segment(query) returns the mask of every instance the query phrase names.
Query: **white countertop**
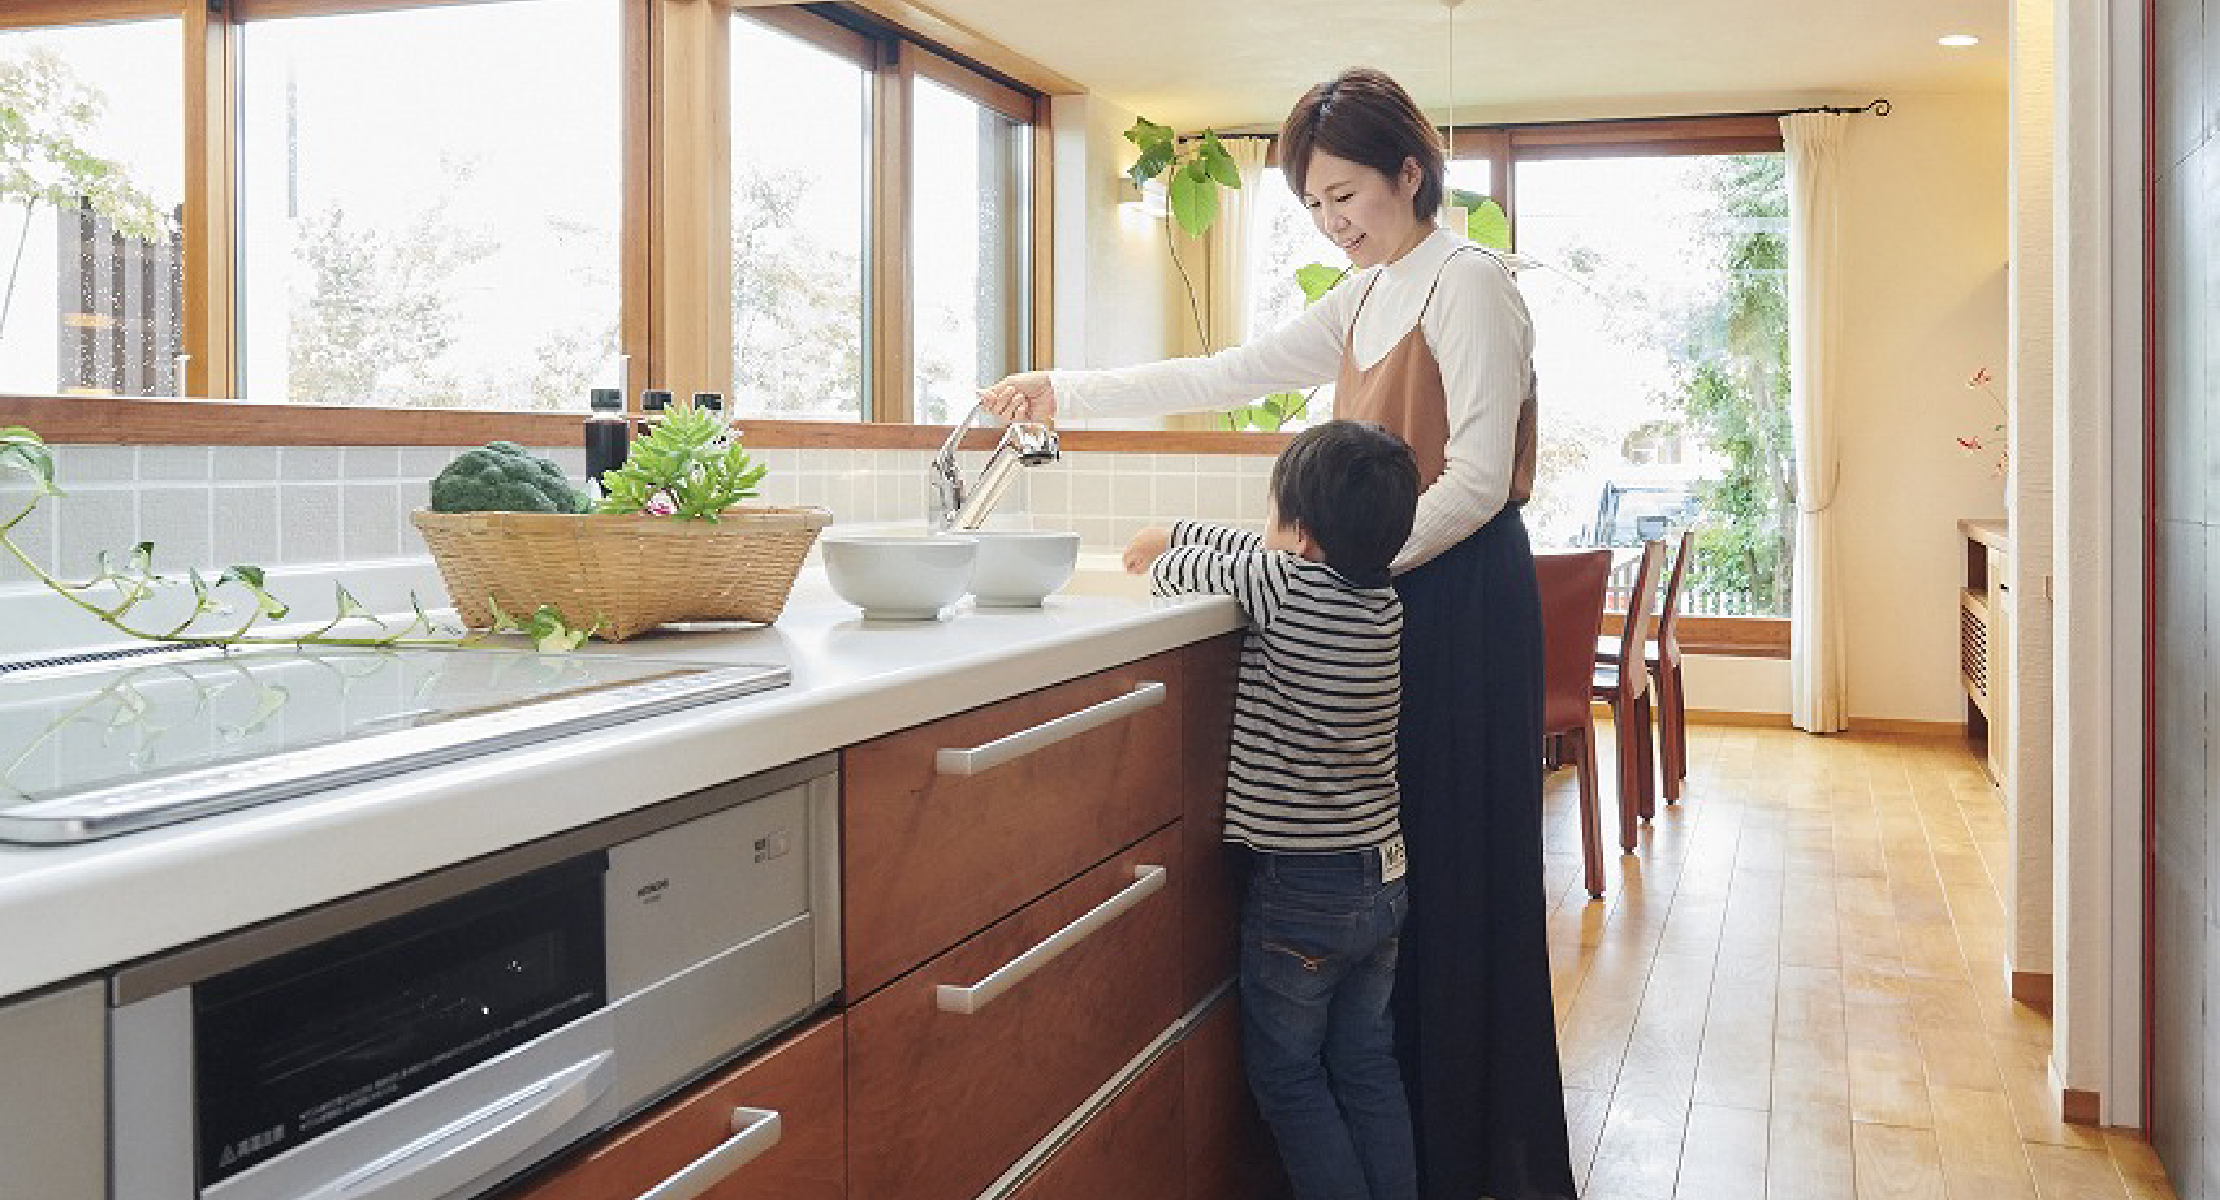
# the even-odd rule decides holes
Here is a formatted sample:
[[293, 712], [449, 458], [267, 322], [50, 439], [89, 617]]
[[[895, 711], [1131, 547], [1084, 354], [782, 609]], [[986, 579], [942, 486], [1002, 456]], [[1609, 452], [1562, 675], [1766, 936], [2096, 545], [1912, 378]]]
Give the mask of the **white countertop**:
[[775, 626], [726, 632], [651, 633], [611, 647], [595, 642], [586, 652], [703, 660], [783, 662], [793, 675], [785, 688], [331, 792], [77, 846], [0, 850], [0, 998], [91, 972], [1034, 689], [1115, 666], [1239, 628], [1239, 610], [1225, 598], [1152, 599], [1059, 594], [1037, 610], [975, 610], [967, 599], [941, 622], [864, 622], [810, 568]]

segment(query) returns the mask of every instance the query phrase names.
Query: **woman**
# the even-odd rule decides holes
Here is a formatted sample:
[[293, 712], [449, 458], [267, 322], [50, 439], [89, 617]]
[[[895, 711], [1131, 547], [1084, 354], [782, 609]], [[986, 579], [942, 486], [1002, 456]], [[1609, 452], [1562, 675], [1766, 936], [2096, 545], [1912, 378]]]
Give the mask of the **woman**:
[[1522, 299], [1499, 258], [1434, 225], [1443, 190], [1444, 157], [1430, 124], [1402, 88], [1379, 71], [1353, 69], [1308, 91], [1289, 116], [1278, 141], [1281, 166], [1318, 227], [1350, 256], [1352, 275], [1288, 325], [1221, 354], [1105, 371], [1020, 373], [981, 392], [990, 409], [1006, 419], [1206, 411], [1336, 379], [1335, 416], [1380, 422], [1414, 446], [1424, 486], [1412, 535], [1394, 562], [1405, 619], [1400, 775], [1411, 906], [1396, 973], [1395, 1032], [1411, 1105], [1424, 1198], [1542, 1200], [1573, 1196], [1545, 941], [1541, 848], [1541, 632], [1530, 545], [1518, 512], [1531, 488], [1535, 450], [1531, 325]]

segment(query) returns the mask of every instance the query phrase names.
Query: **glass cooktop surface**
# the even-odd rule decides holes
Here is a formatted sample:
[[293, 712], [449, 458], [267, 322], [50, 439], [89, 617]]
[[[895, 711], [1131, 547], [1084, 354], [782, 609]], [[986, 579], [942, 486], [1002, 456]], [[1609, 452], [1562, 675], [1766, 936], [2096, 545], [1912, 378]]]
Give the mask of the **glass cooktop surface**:
[[43, 666], [0, 673], [0, 841], [37, 844], [78, 842], [323, 790], [785, 685], [790, 674], [784, 665], [692, 662], [611, 654], [548, 654], [498, 649], [280, 647], [227, 652], [171, 652], [92, 663]]

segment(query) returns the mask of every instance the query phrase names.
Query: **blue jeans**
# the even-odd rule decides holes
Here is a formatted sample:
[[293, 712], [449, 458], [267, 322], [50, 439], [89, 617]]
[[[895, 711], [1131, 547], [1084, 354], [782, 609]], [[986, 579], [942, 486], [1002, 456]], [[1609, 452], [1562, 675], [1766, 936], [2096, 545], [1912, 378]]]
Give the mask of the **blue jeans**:
[[1243, 915], [1240, 976], [1246, 1070], [1253, 1093], [1278, 1145], [1297, 1200], [1416, 1200], [1416, 1165], [1408, 1105], [1393, 1048], [1390, 1004], [1400, 927], [1408, 906], [1404, 879], [1382, 884], [1377, 852], [1319, 854], [1255, 853]]

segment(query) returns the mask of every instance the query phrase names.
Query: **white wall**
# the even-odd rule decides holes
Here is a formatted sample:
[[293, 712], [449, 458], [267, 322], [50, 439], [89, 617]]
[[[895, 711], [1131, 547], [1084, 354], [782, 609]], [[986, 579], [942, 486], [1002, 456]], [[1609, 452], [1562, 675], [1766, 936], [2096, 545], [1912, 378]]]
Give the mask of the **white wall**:
[[1960, 719], [1957, 594], [1964, 571], [1958, 519], [2004, 515], [2003, 481], [1992, 477], [1992, 458], [1966, 458], [1954, 437], [1975, 433], [1994, 444], [1989, 426], [2004, 419], [1987, 397], [1963, 385], [1977, 367], [1988, 365], [2006, 395], [2008, 218], [2007, 97], [1892, 95], [1892, 116], [1855, 119], [1846, 139], [1842, 205], [1845, 258], [1844, 335], [1850, 342], [1840, 375], [1842, 472], [1836, 507], [1852, 717], [1943, 721]]
[[[1121, 176], [1133, 157], [1133, 146], [1122, 137], [1136, 115], [1094, 95], [1053, 97], [1050, 117], [1055, 151], [1053, 362], [1038, 365], [1073, 369], [1124, 366], [1177, 354], [1177, 331], [1183, 295], [1164, 242], [1165, 222], [1122, 206]], [[1082, 427], [1111, 423], [1075, 422]]]

